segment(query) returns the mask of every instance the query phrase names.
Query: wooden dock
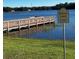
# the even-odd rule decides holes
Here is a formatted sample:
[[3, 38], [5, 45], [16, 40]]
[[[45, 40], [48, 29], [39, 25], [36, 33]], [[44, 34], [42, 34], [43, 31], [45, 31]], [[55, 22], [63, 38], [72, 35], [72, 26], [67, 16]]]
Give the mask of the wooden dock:
[[13, 19], [15, 20], [3, 21], [3, 31], [7, 31], [5, 30], [9, 31], [13, 29], [19, 29], [23, 27], [27, 27], [30, 28], [32, 26], [37, 26], [43, 24], [50, 23], [54, 22], [54, 17], [52, 16], [44, 16], [46, 17], [40, 16], [42, 17], [33, 17], [22, 19], [15, 19], [17, 20]]

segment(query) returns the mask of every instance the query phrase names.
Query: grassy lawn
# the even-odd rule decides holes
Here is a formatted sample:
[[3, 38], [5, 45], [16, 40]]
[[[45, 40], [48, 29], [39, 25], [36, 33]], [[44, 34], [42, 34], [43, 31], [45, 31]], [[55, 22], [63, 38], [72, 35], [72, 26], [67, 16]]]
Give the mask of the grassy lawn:
[[[44, 40], [30, 39], [21, 38], [9, 37], [4, 37], [4, 44], [3, 42], [4, 46], [3, 48], [4, 50], [4, 59], [63, 59], [63, 41], [61, 40]], [[75, 52], [74, 41], [67, 41], [66, 45], [67, 43], [66, 48], [67, 46], [66, 51], [67, 49], [66, 54], [67, 55], [66, 58], [69, 59], [75, 59]]]

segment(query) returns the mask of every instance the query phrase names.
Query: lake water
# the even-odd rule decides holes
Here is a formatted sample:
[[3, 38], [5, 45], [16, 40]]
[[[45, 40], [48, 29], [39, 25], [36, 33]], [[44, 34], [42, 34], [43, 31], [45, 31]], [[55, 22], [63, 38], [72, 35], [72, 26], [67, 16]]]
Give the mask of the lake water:
[[[12, 12], [4, 13], [3, 17], [5, 22], [5, 20], [19, 19], [22, 18], [27, 18], [33, 16], [54, 16], [55, 18], [55, 24], [49, 24], [41, 26], [35, 27], [29, 29], [25, 29], [20, 31], [12, 32], [9, 33], [9, 35], [14, 35], [20, 37], [27, 38], [31, 38], [38, 39], [36, 38], [43, 39], [48, 39], [52, 40], [53, 39], [58, 40], [63, 39], [63, 28], [61, 24], [58, 24], [57, 20], [58, 22], [58, 19], [57, 10], [51, 10], [47, 11], [33, 11], [29, 12], [25, 11], [23, 12], [18, 12], [10, 13]], [[69, 23], [67, 23], [65, 27], [66, 27], [65, 30], [66, 33], [65, 33], [67, 41], [68, 40], [74, 40], [75, 38], [75, 10], [69, 10]]]

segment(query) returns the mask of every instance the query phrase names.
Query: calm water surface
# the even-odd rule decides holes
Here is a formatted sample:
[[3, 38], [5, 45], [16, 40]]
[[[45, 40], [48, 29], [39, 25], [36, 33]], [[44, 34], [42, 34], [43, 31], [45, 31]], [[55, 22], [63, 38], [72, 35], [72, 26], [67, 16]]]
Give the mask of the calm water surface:
[[[12, 12], [6, 13], [5, 12], [3, 17], [5, 22], [5, 20], [19, 19], [22, 18], [27, 18], [31, 16], [54, 16], [55, 18], [55, 24], [49, 24], [41, 26], [35, 27], [28, 29], [23, 30], [14, 32], [10, 32], [9, 35], [14, 35], [20, 37], [28, 38], [32, 38], [37, 39], [37, 38], [42, 39], [53, 39], [58, 40], [63, 39], [63, 28], [61, 24], [58, 24], [57, 20], [58, 22], [57, 15], [58, 17], [57, 13], [57, 10], [51, 10], [47, 11], [34, 11], [28, 12], [26, 11], [22, 12], [18, 12], [10, 13]], [[65, 28], [66, 35], [66, 39], [69, 40], [74, 40], [75, 38], [75, 10], [69, 10], [69, 23], [66, 24], [66, 30]]]

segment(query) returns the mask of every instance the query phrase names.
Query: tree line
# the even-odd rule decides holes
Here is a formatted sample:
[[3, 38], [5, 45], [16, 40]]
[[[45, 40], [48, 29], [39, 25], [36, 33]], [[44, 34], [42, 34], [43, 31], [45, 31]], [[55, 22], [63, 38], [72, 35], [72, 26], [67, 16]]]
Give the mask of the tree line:
[[75, 3], [74, 2], [70, 3], [66, 3], [68, 2], [64, 3], [61, 3], [54, 6], [47, 6], [35, 7], [13, 7], [15, 8], [7, 7], [3, 7], [3, 11], [5, 12], [9, 12], [13, 10], [16, 11], [28, 11], [29, 9], [32, 10], [57, 10], [63, 7], [67, 9], [75, 9]]

